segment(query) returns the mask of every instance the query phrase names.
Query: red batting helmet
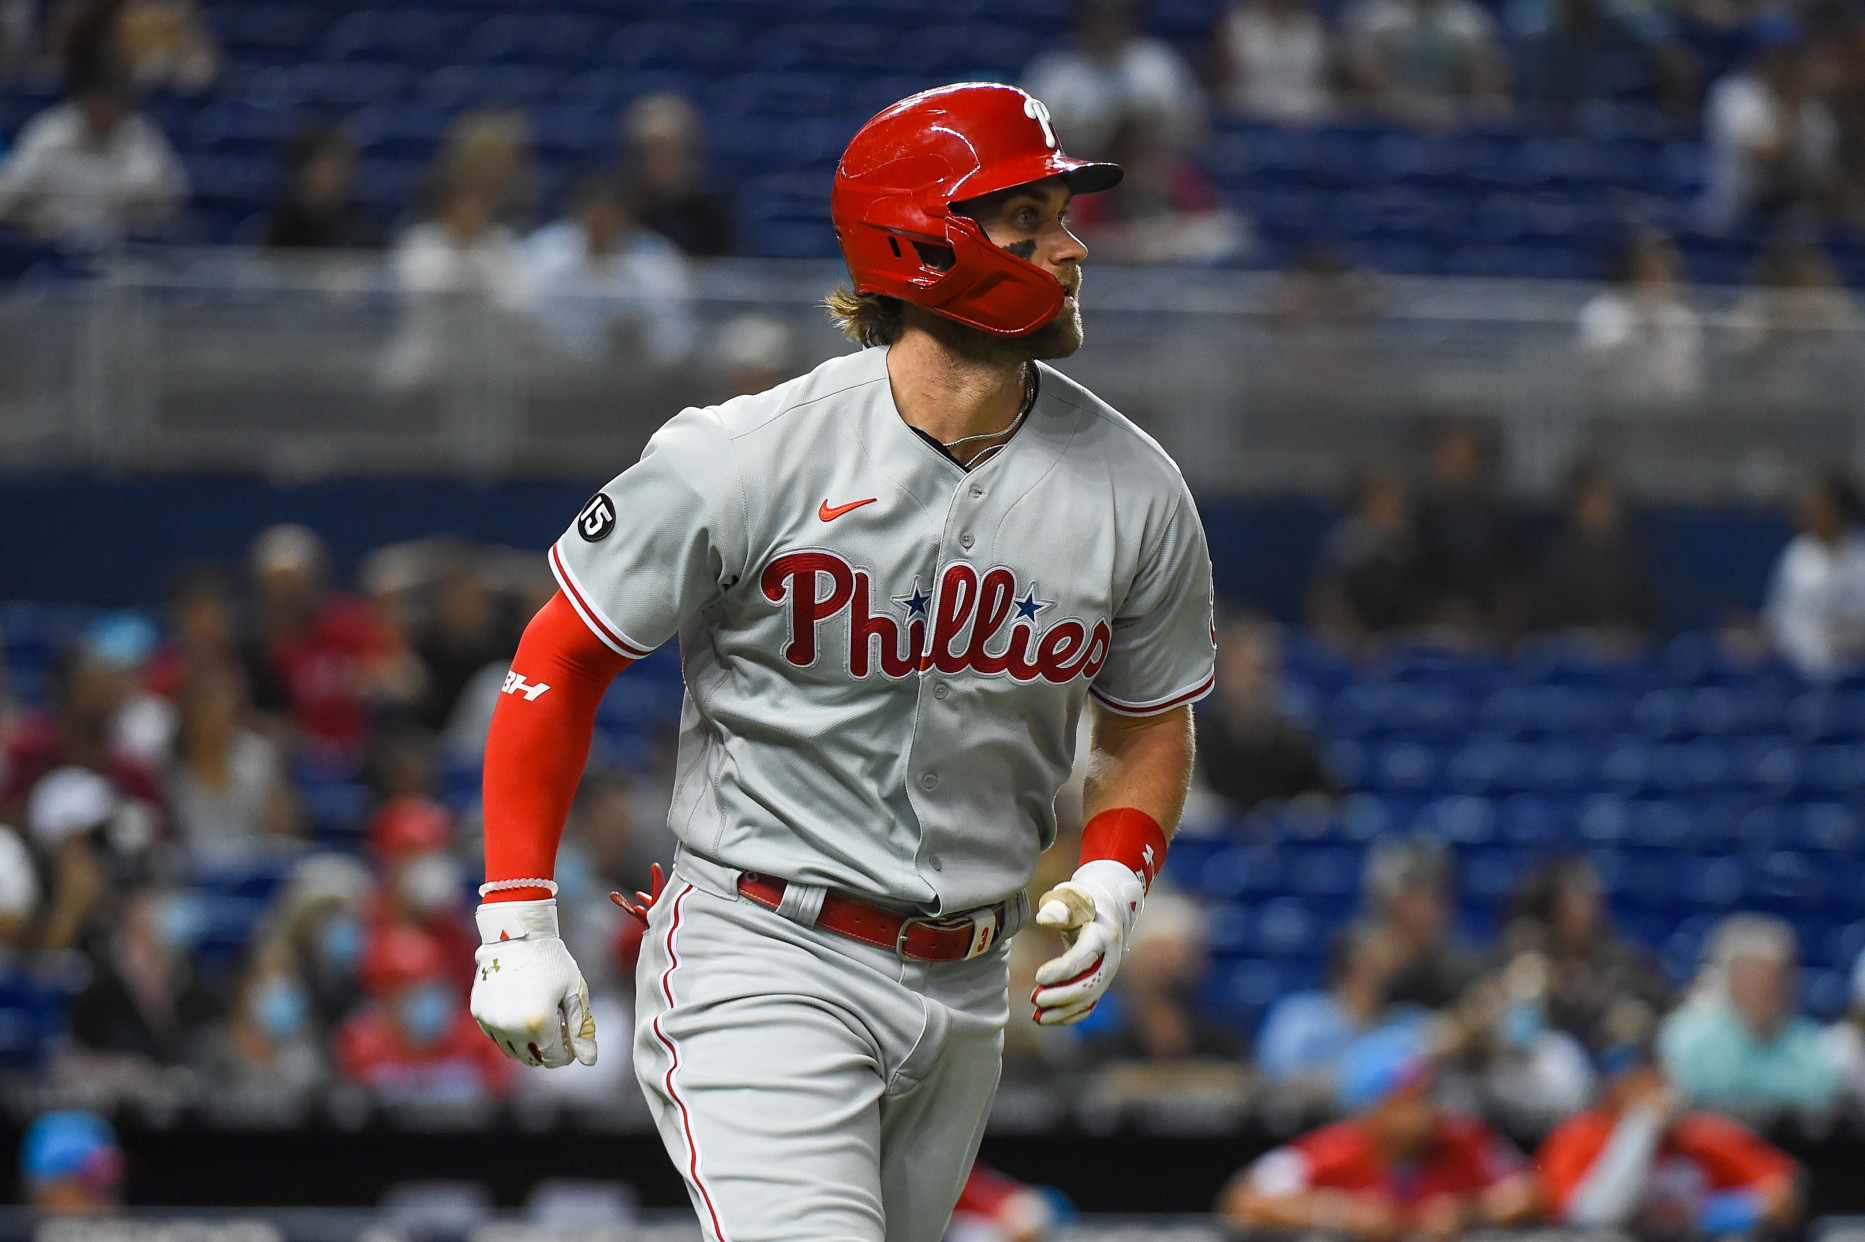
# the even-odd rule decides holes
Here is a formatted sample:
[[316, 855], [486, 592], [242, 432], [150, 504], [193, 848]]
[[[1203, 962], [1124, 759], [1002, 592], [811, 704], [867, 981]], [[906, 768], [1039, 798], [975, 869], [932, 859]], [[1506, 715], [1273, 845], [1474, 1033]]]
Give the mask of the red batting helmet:
[[1059, 175], [1076, 194], [1110, 189], [1123, 176], [1119, 166], [1071, 159], [1061, 151], [1046, 106], [1022, 90], [1001, 84], [965, 83], [925, 91], [898, 102], [870, 119], [852, 139], [835, 171], [830, 214], [857, 292], [897, 297], [986, 332], [1009, 337], [1029, 333], [1049, 322], [1063, 306], [1064, 288], [1050, 273], [990, 242], [977, 222], [952, 212], [952, 204]]

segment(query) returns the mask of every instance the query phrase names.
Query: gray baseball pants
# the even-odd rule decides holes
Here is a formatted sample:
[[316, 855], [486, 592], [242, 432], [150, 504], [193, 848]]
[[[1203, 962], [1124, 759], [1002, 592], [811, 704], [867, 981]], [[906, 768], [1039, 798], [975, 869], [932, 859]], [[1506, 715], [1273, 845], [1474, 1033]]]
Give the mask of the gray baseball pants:
[[967, 962], [923, 963], [794, 921], [736, 893], [737, 872], [683, 851], [665, 893], [651, 912], [637, 973], [636, 1072], [667, 1149], [683, 1176], [707, 1242], [938, 1242], [975, 1158], [1000, 1071], [1007, 1002], [1007, 935], [992, 949]]

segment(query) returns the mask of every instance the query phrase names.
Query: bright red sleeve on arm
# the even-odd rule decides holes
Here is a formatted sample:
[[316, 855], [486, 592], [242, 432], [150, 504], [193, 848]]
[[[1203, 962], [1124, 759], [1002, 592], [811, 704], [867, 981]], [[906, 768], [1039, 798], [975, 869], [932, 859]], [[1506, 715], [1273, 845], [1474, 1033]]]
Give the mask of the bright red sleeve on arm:
[[[606, 646], [582, 621], [561, 592], [556, 593], [528, 624], [511, 665], [516, 681], [509, 679], [493, 713], [484, 759], [483, 798], [486, 879], [552, 878], [559, 840], [589, 754], [598, 704], [615, 676], [633, 662]], [[542, 888], [521, 888], [492, 892], [486, 901], [537, 899], [548, 895]]]

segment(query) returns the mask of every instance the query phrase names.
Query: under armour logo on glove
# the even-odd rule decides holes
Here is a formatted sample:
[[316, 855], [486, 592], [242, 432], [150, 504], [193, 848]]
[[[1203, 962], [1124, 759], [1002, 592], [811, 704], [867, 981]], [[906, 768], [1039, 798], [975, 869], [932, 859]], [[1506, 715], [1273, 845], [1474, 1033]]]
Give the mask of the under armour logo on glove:
[[656, 863], [651, 866], [650, 892], [637, 891], [632, 902], [618, 892], [611, 892], [610, 898], [617, 906], [638, 919], [645, 925], [648, 921], [649, 913], [661, 897], [665, 884], [665, 876], [660, 864]]

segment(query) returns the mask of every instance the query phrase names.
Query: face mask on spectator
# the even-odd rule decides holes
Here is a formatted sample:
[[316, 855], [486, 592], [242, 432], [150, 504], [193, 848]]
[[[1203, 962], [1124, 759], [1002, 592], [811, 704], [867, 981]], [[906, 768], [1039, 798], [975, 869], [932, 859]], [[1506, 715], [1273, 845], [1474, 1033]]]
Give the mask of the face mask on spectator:
[[454, 906], [460, 899], [463, 877], [459, 864], [449, 855], [442, 853], [429, 853], [410, 860], [402, 867], [397, 884], [400, 896], [412, 909], [423, 914], [435, 914]]
[[443, 983], [435, 981], [410, 989], [397, 1000], [395, 1009], [397, 1022], [406, 1038], [416, 1046], [426, 1046], [438, 1041], [452, 1025], [458, 1003], [455, 994]]
[[326, 920], [318, 931], [317, 948], [324, 965], [334, 974], [347, 976], [354, 973], [362, 955], [364, 941], [361, 927], [355, 918], [346, 915], [337, 915]]
[[199, 940], [205, 929], [206, 913], [200, 900], [192, 893], [176, 892], [165, 896], [155, 908], [155, 930], [165, 944], [174, 952], [185, 953]]
[[252, 1013], [269, 1039], [275, 1042], [284, 1042], [293, 1038], [303, 1029], [308, 1012], [308, 1001], [303, 988], [296, 981], [284, 976], [273, 976], [256, 989], [250, 1001]]

